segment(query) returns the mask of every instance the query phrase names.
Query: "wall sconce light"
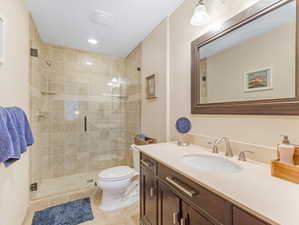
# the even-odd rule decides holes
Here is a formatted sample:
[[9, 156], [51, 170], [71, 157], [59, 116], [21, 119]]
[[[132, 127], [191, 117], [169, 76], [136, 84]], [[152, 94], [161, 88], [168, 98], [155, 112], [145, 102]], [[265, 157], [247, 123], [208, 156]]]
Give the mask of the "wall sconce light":
[[194, 10], [194, 12], [190, 22], [193, 26], [201, 26], [205, 25], [210, 22], [210, 17], [207, 11], [207, 9], [203, 1], [204, 0], [199, 0], [199, 1]]

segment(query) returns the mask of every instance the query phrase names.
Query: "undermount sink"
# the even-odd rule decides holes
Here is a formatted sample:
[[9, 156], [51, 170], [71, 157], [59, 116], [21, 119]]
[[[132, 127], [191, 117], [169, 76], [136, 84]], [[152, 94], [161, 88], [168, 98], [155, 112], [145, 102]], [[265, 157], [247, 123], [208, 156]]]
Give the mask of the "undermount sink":
[[215, 172], [230, 173], [236, 173], [241, 171], [242, 169], [239, 165], [226, 159], [221, 157], [204, 155], [196, 154], [192, 154], [194, 155], [186, 155], [181, 158], [182, 161], [187, 165], [193, 168], [205, 171]]

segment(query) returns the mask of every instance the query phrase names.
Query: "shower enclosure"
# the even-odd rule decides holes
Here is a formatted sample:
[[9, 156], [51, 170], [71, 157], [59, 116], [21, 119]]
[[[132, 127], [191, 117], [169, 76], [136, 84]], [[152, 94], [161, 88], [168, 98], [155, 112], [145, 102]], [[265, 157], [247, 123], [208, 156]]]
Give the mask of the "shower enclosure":
[[62, 47], [52, 46], [41, 41], [33, 25], [32, 36], [31, 79], [31, 122], [36, 141], [31, 150], [31, 166], [32, 200], [61, 193], [73, 191], [94, 186], [97, 174], [104, 169], [120, 165], [132, 165], [129, 147], [135, 134], [140, 132], [140, 72], [136, 70], [140, 65], [140, 46], [126, 58], [109, 56]]

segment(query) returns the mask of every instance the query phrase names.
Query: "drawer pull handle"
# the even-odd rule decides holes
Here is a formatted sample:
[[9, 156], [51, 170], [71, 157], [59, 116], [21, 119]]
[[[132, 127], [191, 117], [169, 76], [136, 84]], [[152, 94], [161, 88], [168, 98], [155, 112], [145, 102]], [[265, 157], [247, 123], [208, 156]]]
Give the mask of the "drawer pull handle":
[[180, 224], [181, 225], [186, 225], [186, 219], [182, 218]]
[[143, 160], [141, 160], [141, 164], [142, 164], [146, 167], [152, 167], [152, 164]]
[[179, 184], [170, 177], [166, 177], [166, 180], [171, 184], [183, 192], [190, 197], [192, 197], [197, 194], [194, 190], [189, 190], [181, 185], [182, 184]]
[[154, 188], [152, 188], [154, 187], [150, 188], [150, 197], [154, 197]]
[[178, 212], [174, 212], [173, 215], [173, 224], [176, 225], [179, 221], [179, 213]]

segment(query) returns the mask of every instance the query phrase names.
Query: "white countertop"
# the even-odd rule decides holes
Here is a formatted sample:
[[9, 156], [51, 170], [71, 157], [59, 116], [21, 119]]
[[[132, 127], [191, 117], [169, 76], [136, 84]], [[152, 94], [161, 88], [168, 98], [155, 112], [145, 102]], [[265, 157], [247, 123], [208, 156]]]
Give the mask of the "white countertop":
[[[137, 146], [141, 151], [154, 159], [175, 170], [185, 176], [235, 204], [249, 211], [259, 217], [273, 224], [288, 225], [299, 225], [299, 185], [273, 177], [271, 175], [271, 170], [270, 165], [260, 163], [251, 161], [247, 162], [242, 162], [238, 160], [236, 156], [232, 158], [225, 157], [227, 159], [232, 161], [242, 167], [242, 171], [235, 173], [226, 173], [203, 171], [190, 167], [181, 161], [181, 156], [188, 154], [206, 154], [216, 156], [209, 151], [211, 150], [195, 145], [191, 145], [187, 147], [180, 147], [173, 143], [164, 143], [155, 145]], [[218, 154], [219, 157], [224, 157], [222, 154]]]

